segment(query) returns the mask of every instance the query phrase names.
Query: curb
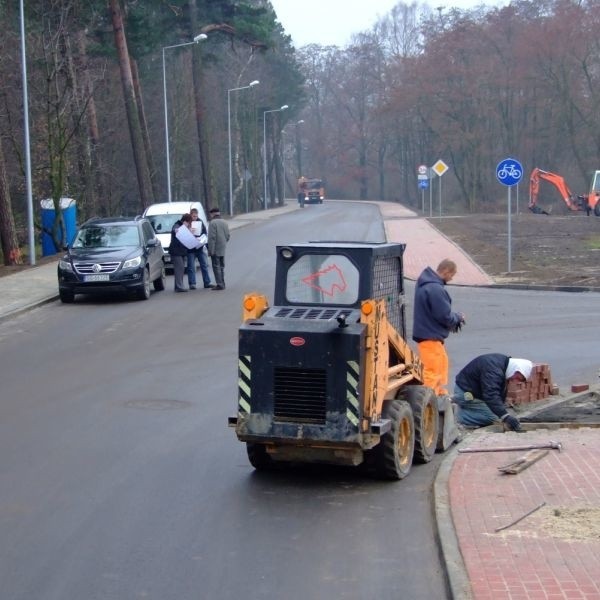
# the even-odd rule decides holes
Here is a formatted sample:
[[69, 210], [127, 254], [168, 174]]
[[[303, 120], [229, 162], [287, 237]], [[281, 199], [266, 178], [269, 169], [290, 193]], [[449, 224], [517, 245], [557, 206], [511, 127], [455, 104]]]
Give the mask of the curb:
[[[467, 571], [462, 556], [452, 517], [448, 484], [452, 468], [455, 460], [458, 455], [458, 444], [455, 444], [442, 461], [434, 482], [434, 511], [442, 558], [445, 565], [451, 597], [457, 600], [472, 600], [473, 596]], [[591, 384], [588, 390], [547, 401], [523, 412], [519, 412], [519, 417], [528, 417], [544, 410], [581, 397], [591, 393], [600, 393], [600, 384]], [[481, 432], [488, 428], [480, 428]]]
[[43, 305], [54, 301], [59, 298], [58, 292], [49, 296], [42, 298], [24, 306], [19, 307], [15, 309], [4, 314], [0, 314], [0, 323], [6, 321], [22, 314], [30, 311]]

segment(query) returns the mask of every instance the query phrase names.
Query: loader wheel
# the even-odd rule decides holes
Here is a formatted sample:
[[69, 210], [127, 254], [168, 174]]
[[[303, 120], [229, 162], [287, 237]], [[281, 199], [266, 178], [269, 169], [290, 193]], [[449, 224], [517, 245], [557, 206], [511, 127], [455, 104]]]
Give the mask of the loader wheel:
[[408, 402], [396, 399], [388, 402], [384, 405], [382, 416], [391, 420], [391, 429], [383, 435], [379, 444], [372, 450], [373, 454], [375, 472], [380, 478], [394, 480], [401, 480], [409, 474], [413, 459], [415, 440], [415, 431], [412, 410]]
[[262, 444], [247, 442], [246, 444], [248, 457], [249, 461], [254, 468], [259, 471], [273, 468], [273, 461], [267, 452], [264, 444]]
[[425, 386], [406, 386], [399, 391], [397, 398], [405, 401], [409, 403], [413, 412], [415, 428], [415, 445], [414, 460], [418, 463], [426, 463], [431, 461], [436, 451], [438, 436], [439, 420], [437, 404], [437, 399], [432, 389]]

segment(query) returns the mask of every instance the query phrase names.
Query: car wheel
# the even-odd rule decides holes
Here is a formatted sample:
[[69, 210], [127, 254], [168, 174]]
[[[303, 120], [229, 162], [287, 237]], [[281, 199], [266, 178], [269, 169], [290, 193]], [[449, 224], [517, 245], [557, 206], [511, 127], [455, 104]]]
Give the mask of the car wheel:
[[141, 286], [136, 290], [138, 299], [143, 300], [149, 300], [151, 292], [150, 287], [150, 280], [149, 267], [145, 267], [143, 274], [143, 282]]
[[59, 296], [62, 303], [67, 303], [65, 304], [73, 303], [75, 298], [75, 294], [73, 292], [69, 290], [59, 289]]
[[161, 270], [160, 277], [155, 280], [154, 280], [153, 284], [156, 291], [162, 291], [165, 289], [166, 285], [166, 269], [164, 265], [164, 263], [161, 267]]

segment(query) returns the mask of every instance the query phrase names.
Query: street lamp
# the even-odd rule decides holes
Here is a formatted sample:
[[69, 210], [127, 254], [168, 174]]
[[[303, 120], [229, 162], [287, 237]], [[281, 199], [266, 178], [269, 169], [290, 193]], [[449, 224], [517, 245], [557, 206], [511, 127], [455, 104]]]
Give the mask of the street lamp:
[[168, 111], [167, 106], [167, 92], [166, 79], [165, 56], [165, 50], [190, 45], [195, 44], [208, 38], [206, 34], [199, 34], [193, 38], [192, 42], [183, 43], [175, 45], [167, 46], [162, 48], [163, 87], [164, 107], [165, 139], [167, 176], [168, 202], [172, 202], [171, 185], [170, 158], [169, 149]]
[[278, 109], [268, 110], [263, 112], [263, 167], [264, 189], [264, 209], [267, 210], [267, 160], [266, 125], [266, 113], [280, 112], [286, 110], [288, 107], [288, 105], [283, 105]]
[[229, 171], [229, 215], [233, 217], [233, 188], [232, 165], [232, 152], [231, 129], [231, 120], [230, 97], [230, 93], [232, 92], [251, 88], [259, 84], [259, 80], [254, 80], [249, 85], [236, 88], [228, 89], [227, 93], [228, 109], [228, 149]]
[[300, 120], [295, 123], [296, 127], [295, 126], [296, 139], [296, 154], [298, 173], [298, 178], [304, 174], [302, 173], [301, 142], [300, 135], [298, 126], [304, 123], [303, 119]]
[[36, 264], [34, 227], [34, 218], [32, 194], [31, 164], [29, 122], [27, 76], [25, 35], [24, 14], [24, 7], [23, 0], [20, 0], [20, 22], [21, 44], [21, 59], [23, 90], [24, 120], [24, 140], [26, 164], [26, 181], [27, 203], [28, 225], [29, 260], [32, 267]]

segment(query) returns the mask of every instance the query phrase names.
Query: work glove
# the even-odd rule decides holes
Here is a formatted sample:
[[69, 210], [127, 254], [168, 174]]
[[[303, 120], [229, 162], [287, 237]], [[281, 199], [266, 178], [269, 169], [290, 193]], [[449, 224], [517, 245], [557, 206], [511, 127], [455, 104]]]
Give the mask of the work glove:
[[501, 419], [504, 424], [509, 430], [517, 432], [521, 431], [521, 424], [517, 418], [507, 413]]
[[461, 317], [457, 324], [452, 327], [451, 331], [455, 333], [459, 333], [461, 331], [462, 327], [465, 323], [465, 319], [464, 316], [461, 316]]

